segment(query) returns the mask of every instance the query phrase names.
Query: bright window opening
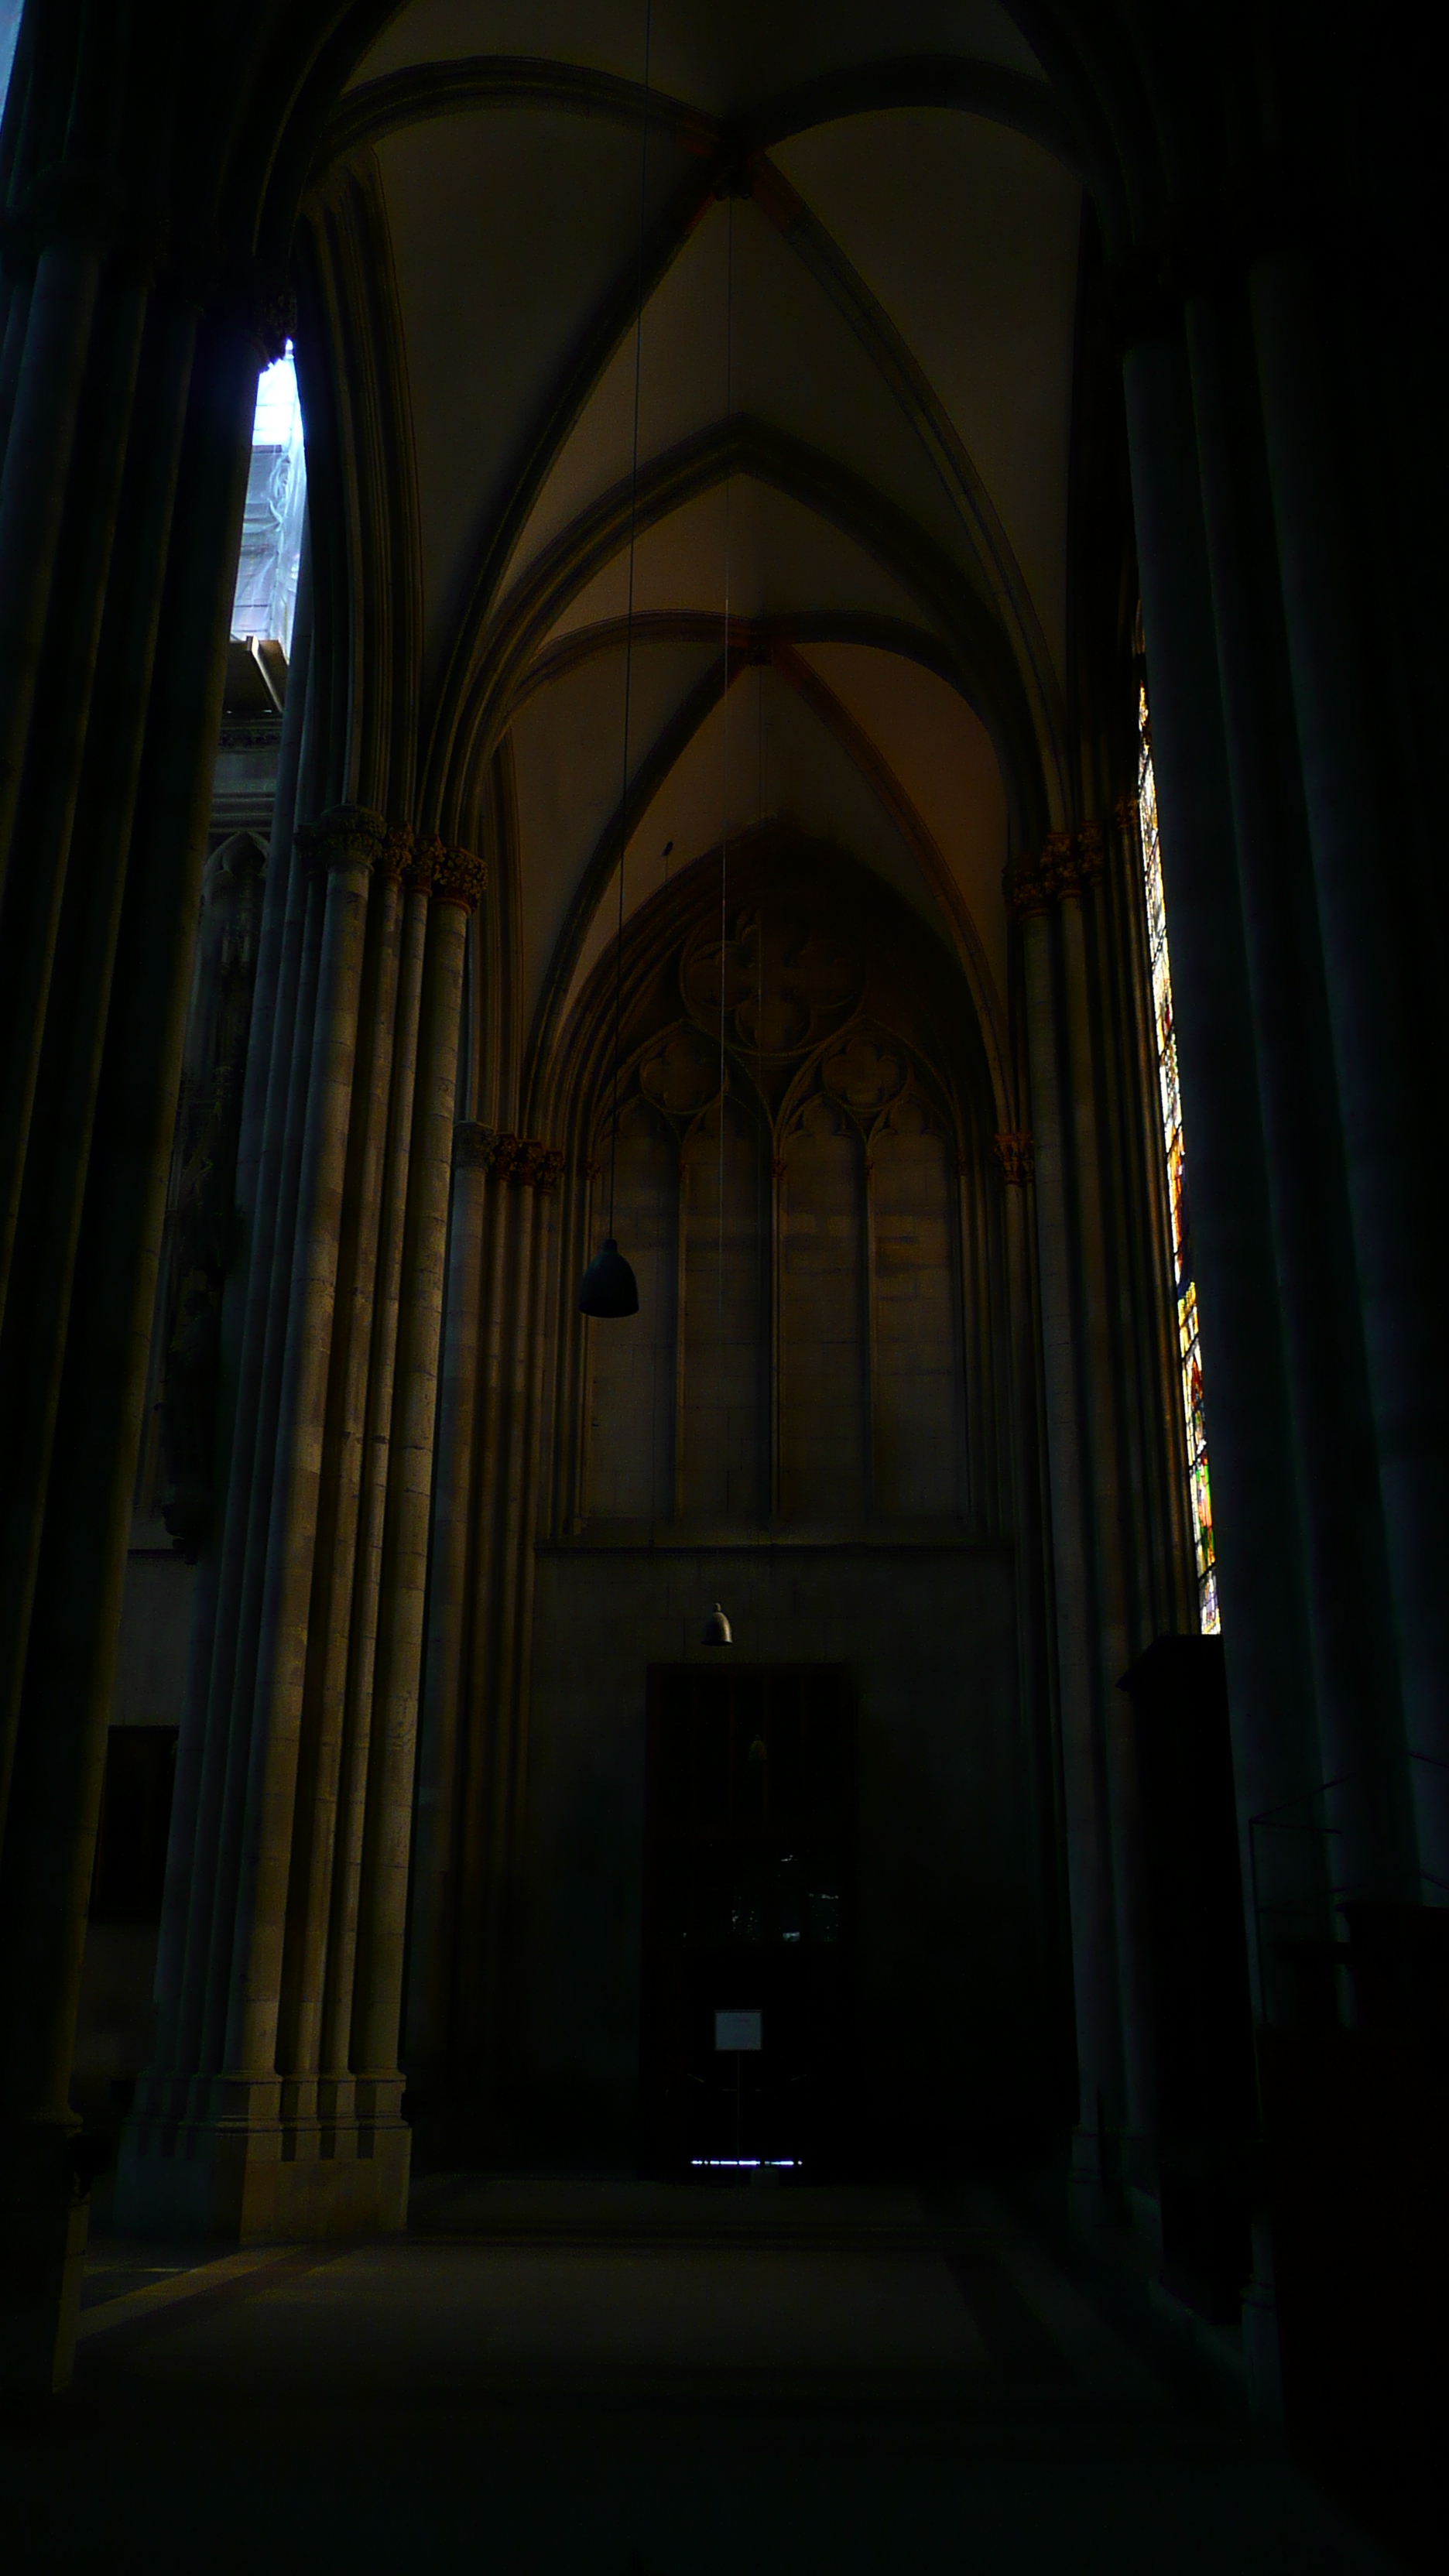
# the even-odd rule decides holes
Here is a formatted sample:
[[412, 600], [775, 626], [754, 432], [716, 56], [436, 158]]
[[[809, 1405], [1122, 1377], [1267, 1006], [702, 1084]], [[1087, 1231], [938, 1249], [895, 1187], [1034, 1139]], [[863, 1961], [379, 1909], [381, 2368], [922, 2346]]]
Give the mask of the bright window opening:
[[1145, 688], [1139, 691], [1138, 794], [1152, 981], [1158, 1077], [1171, 1222], [1181, 1378], [1201, 1629], [1206, 1635], [1220, 1632], [1209, 1463], [1205, 1419], [1198, 1301], [1193, 1264], [1169, 953], [1148, 705]]
[[0, 112], [7, 98], [25, 0], [0, 0]]
[[232, 637], [276, 642], [289, 658], [299, 574], [306, 491], [302, 420], [291, 342], [282, 357], [262, 372], [259, 380], [243, 531], [231, 623]]

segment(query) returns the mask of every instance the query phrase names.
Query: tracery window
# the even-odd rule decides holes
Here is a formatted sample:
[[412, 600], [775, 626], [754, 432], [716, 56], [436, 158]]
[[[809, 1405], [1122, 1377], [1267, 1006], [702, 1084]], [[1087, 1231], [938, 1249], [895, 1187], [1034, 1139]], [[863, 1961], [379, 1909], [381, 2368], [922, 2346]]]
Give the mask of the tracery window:
[[1209, 1460], [1206, 1432], [1198, 1300], [1193, 1264], [1169, 952], [1149, 713], [1145, 687], [1139, 689], [1138, 797], [1152, 983], [1159, 1094], [1164, 1141], [1177, 1307], [1178, 1341], [1201, 1629], [1206, 1635], [1220, 1632]]
[[[592, 1336], [584, 1514], [593, 1521], [839, 1530], [882, 1521], [959, 1525], [970, 1510], [965, 1329], [969, 1252], [963, 1229], [971, 1118], [927, 1011], [889, 969], [867, 922], [771, 889], [733, 902], [722, 956], [718, 907], [704, 910], [651, 987], [649, 1034], [624, 1049], [618, 1092], [617, 1227], [639, 1277], [640, 1318]], [[591, 1163], [605, 1205], [614, 1087], [606, 1082], [597, 1103]]]

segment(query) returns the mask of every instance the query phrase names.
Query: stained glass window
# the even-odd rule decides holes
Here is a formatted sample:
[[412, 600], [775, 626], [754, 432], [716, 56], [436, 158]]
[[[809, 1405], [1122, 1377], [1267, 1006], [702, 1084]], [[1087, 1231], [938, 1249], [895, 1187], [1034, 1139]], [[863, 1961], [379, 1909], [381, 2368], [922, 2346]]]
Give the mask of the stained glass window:
[[1178, 1340], [1201, 1628], [1206, 1635], [1220, 1632], [1208, 1449], [1206, 1433], [1198, 1301], [1193, 1262], [1162, 867], [1147, 698], [1145, 688], [1139, 691], [1138, 797], [1152, 983], [1159, 1089], [1170, 1211], [1177, 1308]]

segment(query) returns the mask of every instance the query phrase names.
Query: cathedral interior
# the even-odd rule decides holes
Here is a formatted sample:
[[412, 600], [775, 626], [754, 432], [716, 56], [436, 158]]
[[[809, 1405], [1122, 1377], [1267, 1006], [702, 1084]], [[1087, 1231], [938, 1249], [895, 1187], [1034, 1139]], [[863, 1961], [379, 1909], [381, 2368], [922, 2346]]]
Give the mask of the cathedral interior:
[[0, 2495], [16, 2568], [393, 2564], [531, 2571], [1380, 2570], [1441, 2564], [1449, 2198], [1449, 1556], [1441, 1123], [1449, 947], [1439, 807], [1449, 550], [1436, 360], [1444, 268], [1439, 64], [1406, 14], [1088, 0], [8, 0], [0, 9], [0, 1945]]

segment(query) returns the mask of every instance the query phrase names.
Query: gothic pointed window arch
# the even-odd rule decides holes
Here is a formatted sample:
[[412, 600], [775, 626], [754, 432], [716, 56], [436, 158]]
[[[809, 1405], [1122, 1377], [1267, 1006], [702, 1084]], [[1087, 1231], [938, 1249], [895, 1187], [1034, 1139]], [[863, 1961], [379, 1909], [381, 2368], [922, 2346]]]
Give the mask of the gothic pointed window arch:
[[589, 1337], [582, 1488], [583, 1521], [839, 1534], [889, 1522], [945, 1534], [988, 1522], [995, 1503], [972, 1460], [990, 1449], [986, 1393], [973, 1379], [971, 1319], [983, 1311], [993, 1206], [980, 1136], [990, 1131], [948, 973], [867, 875], [842, 858], [770, 844], [740, 866], [722, 951], [718, 897], [708, 871], [672, 896], [673, 920], [626, 1022], [617, 1111], [608, 1078], [590, 1104], [588, 1169], [603, 1190], [616, 1115], [618, 1228], [640, 1275], [640, 1317], [627, 1333]]
[[1138, 803], [1153, 1005], [1155, 1047], [1174, 1270], [1179, 1363], [1200, 1622], [1203, 1634], [1219, 1634], [1220, 1624], [1198, 1298], [1194, 1265], [1173, 1004], [1171, 971], [1148, 701], [1145, 683], [1138, 684]]

